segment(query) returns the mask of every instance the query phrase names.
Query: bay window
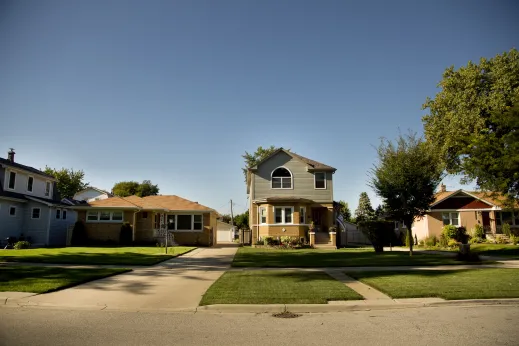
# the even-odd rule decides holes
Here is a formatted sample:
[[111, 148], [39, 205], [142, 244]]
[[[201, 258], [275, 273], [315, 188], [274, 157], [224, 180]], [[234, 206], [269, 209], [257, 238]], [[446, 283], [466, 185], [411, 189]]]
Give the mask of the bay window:
[[292, 224], [293, 222], [293, 207], [274, 207], [275, 223], [278, 224]]
[[265, 207], [261, 207], [259, 208], [260, 220], [260, 224], [266, 224], [267, 222], [267, 218], [266, 211], [267, 211]]

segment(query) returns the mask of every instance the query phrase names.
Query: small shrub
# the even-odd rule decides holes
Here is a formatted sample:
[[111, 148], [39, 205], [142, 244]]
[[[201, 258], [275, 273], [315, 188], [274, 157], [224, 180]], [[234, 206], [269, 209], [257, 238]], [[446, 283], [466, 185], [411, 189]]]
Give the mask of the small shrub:
[[133, 232], [132, 227], [128, 222], [126, 222], [122, 224], [120, 231], [120, 236], [119, 241], [121, 245], [131, 245]]
[[438, 244], [438, 240], [436, 236], [433, 235], [428, 237], [424, 239], [425, 246], [430, 247], [434, 247]]
[[264, 245], [264, 241], [260, 240], [256, 240], [254, 244], [255, 245]]
[[497, 244], [507, 244], [508, 242], [508, 240], [504, 237], [496, 237], [495, 242]]
[[445, 225], [442, 230], [442, 236], [444, 236], [447, 240], [448, 241], [450, 239], [455, 239], [457, 234], [457, 230], [456, 226], [450, 225]]
[[510, 240], [513, 245], [517, 245], [519, 242], [519, 237], [514, 235], [511, 235], [510, 238]]
[[263, 244], [267, 246], [268, 244], [269, 246], [273, 245], [273, 239], [274, 241], [273, 237], [270, 237], [268, 236], [263, 238]]
[[457, 241], [454, 239], [450, 239], [447, 244], [448, 247], [450, 248], [454, 248], [458, 246], [458, 241]]
[[419, 246], [425, 246], [425, 241], [424, 240], [420, 240], [418, 243]]
[[485, 238], [485, 232], [483, 226], [479, 224], [476, 224], [472, 231], [472, 237], [477, 238]]
[[374, 220], [372, 221], [363, 221], [358, 223], [359, 228], [366, 236], [371, 242], [374, 248], [375, 252], [383, 252], [383, 246], [389, 244], [391, 237], [391, 233], [394, 232], [394, 223], [386, 221], [378, 220]]
[[510, 237], [511, 233], [510, 225], [508, 223], [504, 223], [502, 226], [502, 233], [507, 236]]
[[14, 248], [15, 249], [29, 249], [31, 245], [28, 241], [23, 240], [15, 243]]
[[469, 242], [471, 244], [483, 243], [484, 241], [484, 239], [479, 237], [472, 237]]
[[448, 243], [449, 239], [445, 236], [446, 235], [442, 233], [440, 236], [439, 241], [440, 248], [441, 247], [447, 247], [448, 245]]
[[83, 246], [87, 244], [87, 238], [85, 226], [83, 222], [81, 221], [77, 221], [74, 225], [71, 238], [71, 245], [74, 246]]

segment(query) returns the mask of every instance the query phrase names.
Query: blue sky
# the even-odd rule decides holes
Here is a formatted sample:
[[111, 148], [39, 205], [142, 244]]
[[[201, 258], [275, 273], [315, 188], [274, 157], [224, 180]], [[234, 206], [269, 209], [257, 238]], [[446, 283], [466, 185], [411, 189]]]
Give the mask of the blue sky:
[[[427, 96], [433, 96], [444, 69], [451, 65], [458, 67], [483, 56], [490, 57], [519, 45], [518, 3], [514, 1], [356, 1], [246, 0], [122, 1], [28, 0], [24, 1], [1, 1], [0, 9], [0, 155], [5, 157], [9, 146], [16, 149], [18, 162], [41, 168], [45, 166], [83, 169], [90, 184], [108, 190], [116, 181], [149, 179], [159, 185], [161, 194], [177, 194], [227, 213], [231, 197], [237, 212], [245, 211], [247, 203], [242, 173], [242, 154], [259, 146], [282, 146], [300, 154], [336, 167], [334, 198], [348, 201], [352, 210], [356, 207], [360, 192], [367, 191], [375, 207], [380, 201], [366, 185], [368, 171], [376, 161], [375, 149], [380, 137], [395, 138], [399, 129], [422, 132], [421, 106]], [[459, 187], [458, 178], [446, 179], [449, 188]]]

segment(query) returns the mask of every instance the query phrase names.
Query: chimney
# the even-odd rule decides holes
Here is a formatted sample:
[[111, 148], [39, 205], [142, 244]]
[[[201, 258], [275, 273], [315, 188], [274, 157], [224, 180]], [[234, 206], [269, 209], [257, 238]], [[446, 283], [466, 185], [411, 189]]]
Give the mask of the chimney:
[[15, 157], [15, 153], [13, 148], [10, 148], [10, 152], [9, 150], [7, 159], [12, 162], [14, 163], [15, 162], [14, 157]]
[[445, 184], [441, 184], [440, 187], [440, 192], [446, 192], [447, 190], [446, 191], [446, 186]]

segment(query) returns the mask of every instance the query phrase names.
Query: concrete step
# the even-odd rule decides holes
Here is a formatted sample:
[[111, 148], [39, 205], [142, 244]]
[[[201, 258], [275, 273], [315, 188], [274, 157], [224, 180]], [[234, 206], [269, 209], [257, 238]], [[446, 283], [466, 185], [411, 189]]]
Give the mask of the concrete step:
[[319, 249], [324, 249], [335, 250], [336, 248], [336, 247], [330, 244], [314, 244], [314, 248]]

